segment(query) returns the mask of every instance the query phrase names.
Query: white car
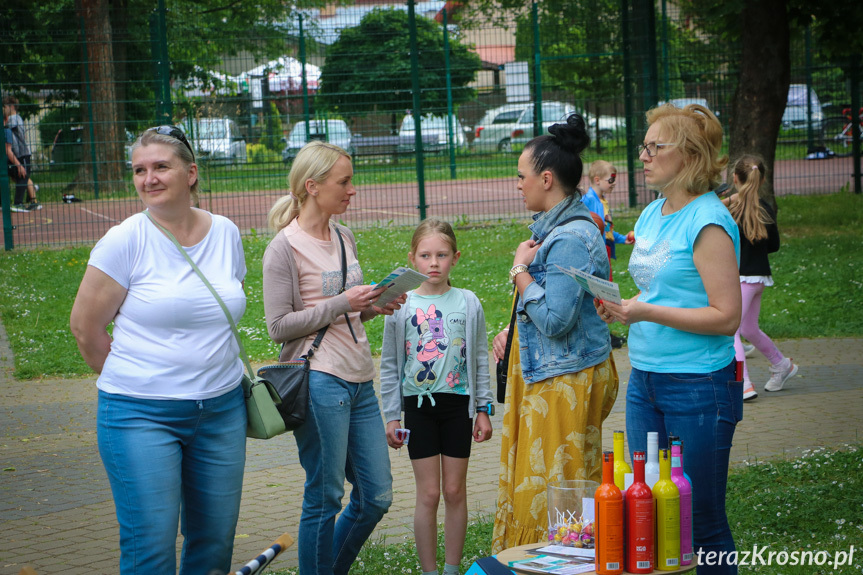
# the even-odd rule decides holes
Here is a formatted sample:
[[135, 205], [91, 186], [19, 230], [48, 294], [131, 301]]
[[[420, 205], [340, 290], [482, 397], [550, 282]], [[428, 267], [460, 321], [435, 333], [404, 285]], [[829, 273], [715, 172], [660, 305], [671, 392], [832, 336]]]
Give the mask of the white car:
[[[540, 132], [537, 136], [546, 134], [549, 127], [554, 124], [565, 120], [568, 116], [576, 111], [575, 107], [570, 104], [560, 102], [551, 101], [547, 102], [542, 102], [542, 124]], [[511, 145], [518, 145], [522, 146], [535, 137], [533, 133], [534, 125], [534, 105], [530, 104], [524, 110], [521, 115], [513, 126], [511, 132]]]
[[[597, 125], [599, 130], [600, 141], [606, 143], [623, 136], [626, 124], [625, 118], [617, 116], [600, 116], [598, 121], [585, 112], [578, 110], [569, 103], [553, 102], [542, 102], [542, 129], [539, 135], [546, 134], [549, 127], [553, 124], [565, 121], [567, 117], [573, 113], [578, 113], [584, 118], [589, 135], [592, 141], [597, 137]], [[529, 104], [512, 128], [510, 145], [523, 145], [533, 138], [534, 104]]]
[[310, 133], [307, 137], [305, 121], [299, 121], [295, 124], [286, 141], [286, 146], [282, 153], [283, 162], [288, 163], [292, 162], [301, 148], [310, 141], [319, 140], [328, 142], [340, 146], [352, 156], [356, 153], [352, 144], [353, 136], [344, 120], [335, 119], [327, 120], [310, 120], [308, 124]]
[[[808, 122], [809, 101], [807, 103], [807, 86], [804, 84], [792, 84], [789, 88], [786, 107], [782, 117], [782, 129], [788, 129], [799, 128], [806, 129]], [[823, 113], [820, 101], [814, 90], [810, 87], [808, 92], [811, 97], [812, 128], [815, 130], [820, 130], [823, 119]]]
[[511, 134], [513, 127], [528, 105], [532, 105], [527, 103], [518, 103], [516, 104], [508, 104], [488, 110], [475, 128], [475, 133], [472, 145], [473, 149], [478, 152], [491, 152], [498, 151], [511, 152]]
[[[424, 145], [424, 152], [444, 153], [448, 150], [449, 142], [449, 128], [446, 116], [423, 115], [421, 122], [421, 130], [423, 141], [428, 143]], [[400, 141], [399, 146], [399, 152], [413, 152], [415, 145], [415, 126], [413, 116], [409, 113], [404, 118], [398, 133]], [[453, 116], [452, 121], [453, 141], [457, 150], [466, 147], [466, 138], [463, 124]]]
[[230, 118], [199, 118], [192, 120], [187, 119], [177, 126], [182, 129], [193, 148], [197, 160], [205, 162], [239, 164], [246, 163], [247, 159], [246, 143], [236, 123]]

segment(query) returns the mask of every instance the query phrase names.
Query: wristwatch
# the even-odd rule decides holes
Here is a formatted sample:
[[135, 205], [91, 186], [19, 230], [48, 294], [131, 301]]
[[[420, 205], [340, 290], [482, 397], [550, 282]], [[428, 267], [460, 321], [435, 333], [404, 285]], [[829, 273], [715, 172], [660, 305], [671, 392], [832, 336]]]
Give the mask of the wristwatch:
[[523, 264], [519, 264], [512, 267], [509, 273], [511, 281], [514, 283], [518, 274], [523, 273], [528, 273], [528, 267]]
[[490, 416], [493, 416], [495, 412], [495, 407], [493, 403], [490, 403], [483, 406], [476, 407], [476, 412], [486, 413]]

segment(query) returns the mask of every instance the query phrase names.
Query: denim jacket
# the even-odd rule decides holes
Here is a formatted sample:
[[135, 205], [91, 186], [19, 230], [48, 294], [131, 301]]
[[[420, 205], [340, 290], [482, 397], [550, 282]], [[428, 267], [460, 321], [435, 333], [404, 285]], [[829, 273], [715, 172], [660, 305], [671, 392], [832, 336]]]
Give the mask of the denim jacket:
[[518, 334], [522, 373], [526, 383], [534, 383], [566, 373], [574, 373], [602, 362], [609, 356], [611, 348], [608, 326], [598, 316], [592, 302], [592, 296], [556, 267], [580, 269], [602, 279], [609, 278], [609, 262], [602, 234], [592, 221], [576, 220], [555, 228], [557, 223], [579, 214], [591, 219], [590, 213], [579, 198], [567, 198], [548, 211], [534, 216], [535, 222], [529, 226], [534, 240], [542, 244], [528, 270], [534, 281], [526, 287], [517, 307]]

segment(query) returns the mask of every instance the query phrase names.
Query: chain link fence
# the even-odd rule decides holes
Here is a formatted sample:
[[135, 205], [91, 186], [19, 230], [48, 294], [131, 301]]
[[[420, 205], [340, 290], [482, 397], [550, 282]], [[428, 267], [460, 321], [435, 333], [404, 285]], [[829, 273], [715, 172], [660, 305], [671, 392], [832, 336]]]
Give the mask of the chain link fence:
[[[585, 166], [599, 158], [617, 166], [619, 183], [610, 198], [613, 209], [639, 208], [654, 198], [644, 184], [635, 148], [645, 133], [644, 111], [660, 102], [703, 103], [728, 127], [740, 60], [737, 46], [702, 32], [697, 21], [670, 5], [634, 0], [612, 0], [606, 13], [592, 5], [563, 16], [543, 14], [541, 4], [488, 18], [450, 9], [460, 3], [427, 0], [374, 8], [363, 5], [296, 10], [278, 18], [231, 22], [183, 0], [161, 0], [151, 13], [132, 12], [120, 2], [99, 10], [36, 6], [9, 18], [31, 24], [0, 30], [0, 91], [16, 98], [31, 156], [32, 178], [42, 210], [16, 211], [14, 182], [4, 174], [0, 180], [5, 246], [92, 244], [109, 228], [142, 208], [132, 185], [130, 145], [149, 125], [178, 124], [194, 145], [201, 176], [201, 207], [233, 219], [244, 233], [266, 233], [266, 214], [275, 199], [287, 192], [287, 177], [294, 154], [310, 139], [324, 139], [346, 148], [354, 158], [357, 195], [344, 219], [350, 226], [409, 225], [429, 216], [465, 223], [526, 217], [515, 179], [517, 154], [526, 141], [575, 110], [585, 117], [593, 140], [585, 155]], [[852, 82], [838, 65], [822, 60], [806, 28], [793, 34], [791, 87], [779, 137], [774, 175], [776, 195], [829, 193], [853, 186], [856, 157], [852, 152]]]

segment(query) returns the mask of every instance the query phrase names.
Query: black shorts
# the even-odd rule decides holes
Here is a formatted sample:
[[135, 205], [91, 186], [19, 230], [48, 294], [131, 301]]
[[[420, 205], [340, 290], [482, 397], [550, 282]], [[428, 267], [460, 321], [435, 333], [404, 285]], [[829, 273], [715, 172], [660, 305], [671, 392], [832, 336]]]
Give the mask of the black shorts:
[[431, 394], [436, 402], [433, 407], [429, 397], [424, 397], [421, 408], [417, 408], [418, 396], [409, 396], [404, 398], [404, 407], [405, 427], [411, 431], [408, 446], [409, 458], [413, 460], [440, 455], [456, 458], [468, 458], [470, 454], [473, 425], [468, 413], [469, 396], [446, 393]]

